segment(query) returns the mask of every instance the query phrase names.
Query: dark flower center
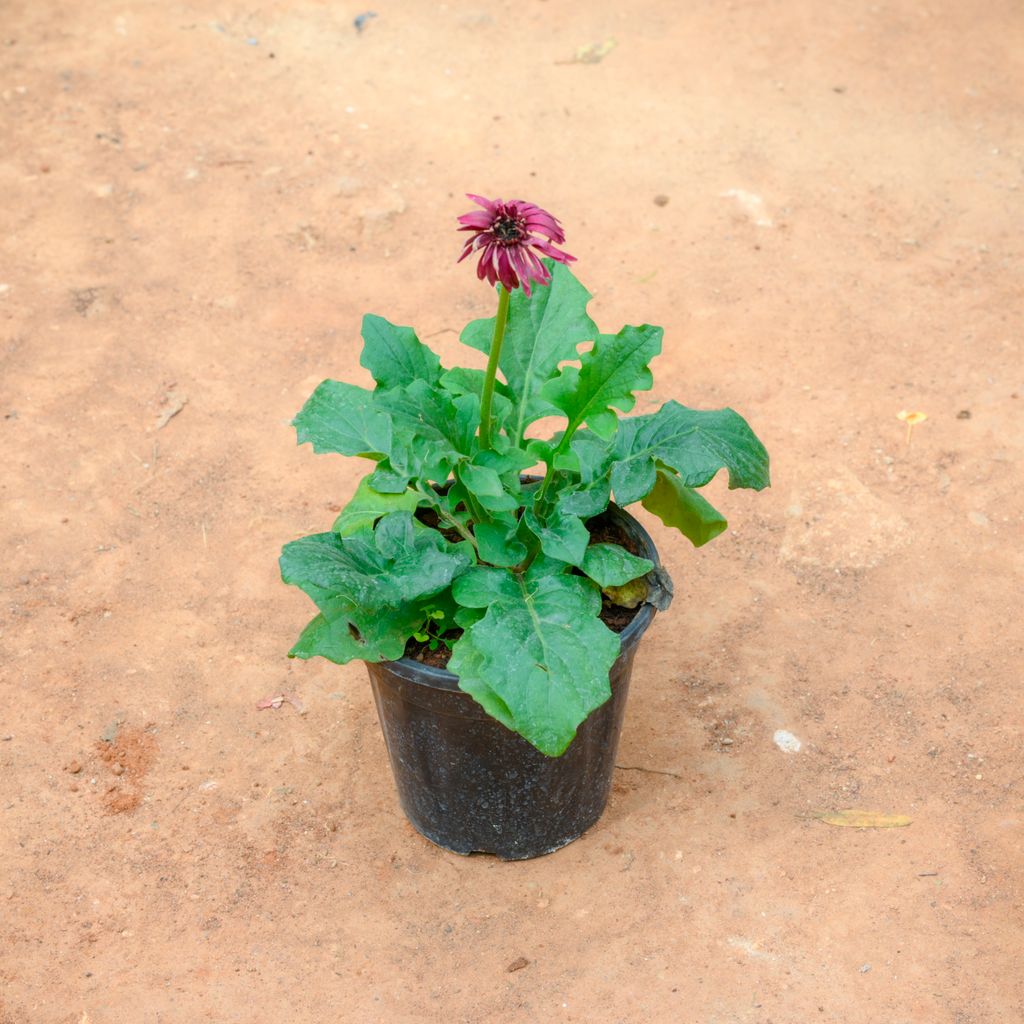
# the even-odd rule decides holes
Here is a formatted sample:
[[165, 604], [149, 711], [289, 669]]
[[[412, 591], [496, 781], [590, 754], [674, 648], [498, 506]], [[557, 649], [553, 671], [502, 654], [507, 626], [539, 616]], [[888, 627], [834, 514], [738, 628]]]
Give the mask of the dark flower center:
[[495, 221], [492, 228], [492, 232], [500, 242], [508, 244], [517, 242], [524, 238], [526, 234], [518, 219], [507, 217], [501, 217]]

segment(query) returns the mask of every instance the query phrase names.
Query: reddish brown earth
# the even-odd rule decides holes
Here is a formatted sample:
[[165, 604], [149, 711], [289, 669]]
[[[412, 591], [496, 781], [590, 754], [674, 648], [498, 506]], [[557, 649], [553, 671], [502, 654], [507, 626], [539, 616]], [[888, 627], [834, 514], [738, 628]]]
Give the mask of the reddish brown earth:
[[[0, 266], [0, 769], [0, 1020], [5, 1024], [160, 1022], [565, 1022], [737, 1024], [1003, 1024], [1023, 1018], [1021, 611], [1024, 375], [1021, 288], [1023, 18], [1016, 3], [641, 2], [380, 5], [359, 35], [355, 8], [319, 0], [238, 4], [8, 0], [0, 24], [2, 247]], [[490, 294], [455, 258], [464, 190], [529, 197], [559, 214], [602, 325], [642, 320], [666, 325], [666, 350], [640, 412], [668, 399], [743, 410], [774, 454], [774, 490], [758, 495], [710, 488], [733, 527], [704, 550], [656, 532], [679, 595], [639, 655], [611, 806], [595, 830], [558, 854], [523, 864], [448, 855], [419, 838], [398, 810], [363, 667], [284, 660], [310, 609], [276, 574], [281, 542], [328, 526], [363, 467], [296, 448], [288, 420], [324, 375], [360, 380], [358, 324], [364, 310], [416, 325], [449, 362], [465, 354], [454, 333], [470, 317], [489, 314]], [[858, 831], [821, 823], [811, 813], [852, 807], [908, 814], [908, 828]], [[578, 47], [615, 40], [600, 62], [573, 62]], [[257, 711], [257, 701], [284, 690], [305, 704]], [[900, 410], [926, 412], [909, 443]], [[803, 741], [797, 754], [774, 745], [779, 728]]]

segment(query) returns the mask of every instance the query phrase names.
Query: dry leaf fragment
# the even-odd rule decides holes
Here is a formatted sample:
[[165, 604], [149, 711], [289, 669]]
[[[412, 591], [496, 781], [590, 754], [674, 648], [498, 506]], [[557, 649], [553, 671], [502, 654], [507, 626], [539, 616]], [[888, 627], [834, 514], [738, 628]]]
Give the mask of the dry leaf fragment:
[[892, 828], [909, 826], [913, 820], [904, 815], [870, 811], [857, 809], [846, 809], [832, 812], [822, 812], [813, 816], [818, 820], [835, 826], [859, 828]]
[[913, 426], [925, 421], [928, 417], [925, 413], [918, 411], [911, 412], [904, 410], [897, 413], [897, 418]]
[[928, 418], [926, 413], [918, 411], [913, 411], [901, 410], [896, 417], [907, 424], [907, 443], [909, 446], [912, 436], [913, 427], [923, 422]]
[[598, 63], [617, 46], [616, 40], [608, 39], [603, 42], [595, 43], [577, 48], [573, 58], [567, 61], [557, 61], [558, 64], [568, 64], [583, 63], [587, 64]]
[[166, 426], [175, 416], [183, 410], [188, 401], [187, 396], [176, 391], [173, 386], [163, 396], [162, 403], [165, 407], [157, 419], [155, 429], [159, 430]]
[[281, 694], [266, 698], [258, 702], [257, 709], [279, 709], [286, 702], [292, 705], [299, 714], [301, 715], [306, 713], [306, 708], [302, 701], [295, 695]]
[[611, 586], [604, 588], [603, 593], [612, 604], [629, 609], [635, 609], [648, 598], [648, 586], [644, 576], [620, 586]]

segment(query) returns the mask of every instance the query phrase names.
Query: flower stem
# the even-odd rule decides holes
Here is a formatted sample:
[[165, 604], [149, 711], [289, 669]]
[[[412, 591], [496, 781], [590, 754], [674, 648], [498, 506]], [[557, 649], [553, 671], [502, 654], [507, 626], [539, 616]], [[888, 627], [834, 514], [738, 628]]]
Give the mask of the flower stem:
[[505, 332], [509, 305], [510, 293], [503, 285], [498, 284], [499, 297], [493, 335], [481, 398], [481, 410], [479, 434], [481, 450], [492, 449], [491, 436], [492, 423], [491, 418], [492, 400], [500, 354]]

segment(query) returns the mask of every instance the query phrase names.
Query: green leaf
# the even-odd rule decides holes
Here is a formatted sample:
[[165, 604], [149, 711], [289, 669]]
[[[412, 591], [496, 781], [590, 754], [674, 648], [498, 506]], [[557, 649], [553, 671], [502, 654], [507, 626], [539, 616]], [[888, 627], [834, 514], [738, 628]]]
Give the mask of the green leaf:
[[407, 471], [400, 471], [393, 468], [387, 459], [379, 463], [375, 471], [367, 478], [371, 487], [382, 494], [393, 495], [403, 494], [407, 489], [412, 475]]
[[326, 379], [315, 390], [293, 421], [297, 431], [298, 443], [311, 442], [316, 453], [336, 453], [352, 456], [364, 455], [376, 457], [390, 454], [392, 446], [391, 422], [389, 416], [374, 405], [374, 394], [357, 386]]
[[538, 538], [543, 552], [550, 557], [573, 566], [581, 565], [589, 542], [590, 536], [585, 524], [578, 516], [565, 511], [561, 505], [557, 505], [543, 520], [529, 507], [523, 514], [523, 522], [527, 529]]
[[570, 446], [571, 452], [576, 458], [581, 479], [584, 484], [591, 484], [606, 476], [612, 464], [614, 444], [608, 440], [597, 436], [589, 431], [583, 430], [574, 434]]
[[[436, 458], [442, 453], [449, 458], [470, 454], [475, 448], [474, 436], [479, 423], [479, 405], [473, 396], [452, 397], [449, 393], [424, 381], [414, 381], [408, 385], [382, 392], [378, 391], [373, 396], [376, 406], [390, 415], [397, 440], [407, 445], [417, 458], [424, 459], [428, 450], [431, 457]], [[421, 453], [415, 445], [417, 441], [427, 443]]]
[[485, 613], [485, 609], [473, 608], [461, 608], [454, 614], [454, 621], [456, 626], [464, 630], [484, 617]]
[[510, 511], [518, 507], [517, 499], [507, 492], [497, 471], [491, 468], [464, 462], [458, 466], [456, 473], [459, 480], [469, 493], [473, 495], [484, 509], [494, 512]]
[[332, 529], [342, 537], [367, 529], [371, 529], [378, 519], [392, 511], [414, 511], [419, 503], [419, 495], [407, 490], [400, 494], [383, 493], [375, 490], [370, 484], [370, 477], [361, 480], [354, 495], [335, 520]]
[[644, 507], [659, 517], [665, 525], [677, 529], [692, 542], [695, 547], [700, 547], [727, 530], [727, 521], [706, 499], [695, 490], [686, 486], [676, 474], [659, 468], [654, 488], [641, 500]]
[[487, 609], [482, 619], [469, 625], [454, 646], [448, 668], [459, 677], [459, 687], [473, 697], [491, 715], [549, 757], [559, 756], [569, 746], [581, 721], [610, 697], [609, 671], [620, 651], [619, 638], [598, 619], [601, 603], [598, 588], [588, 579], [563, 573], [521, 577], [507, 570], [474, 568], [459, 577], [454, 586], [455, 599], [465, 607]]
[[317, 656], [321, 656], [341, 665], [364, 656], [365, 646], [354, 636], [348, 619], [343, 618], [329, 622], [321, 612], [306, 627], [289, 653], [289, 657], [295, 657], [306, 659]]
[[518, 593], [516, 575], [503, 569], [478, 566], [463, 574], [458, 588], [453, 587], [453, 595], [458, 605], [465, 608], [485, 608], [504, 597], [515, 597]]
[[362, 333], [364, 348], [359, 363], [369, 370], [380, 388], [385, 390], [410, 384], [417, 379], [435, 385], [441, 376], [440, 360], [428, 347], [422, 344], [411, 327], [396, 326], [380, 316], [369, 314], [363, 318]]
[[[518, 476], [523, 470], [533, 467], [536, 462], [535, 456], [519, 448], [511, 446], [482, 451], [476, 454], [473, 459], [474, 464], [491, 468], [504, 477], [508, 475], [512, 475], [517, 485], [516, 489], [518, 493]], [[507, 440], [501, 439], [507, 444]]]
[[[454, 396], [473, 395], [477, 400], [479, 406], [486, 374], [483, 370], [457, 367], [445, 372], [440, 381], [441, 386]], [[513, 410], [512, 394], [508, 387], [500, 381], [496, 380], [492, 401], [492, 415], [499, 429], [505, 429]]]
[[[443, 551], [439, 545], [426, 543], [416, 546], [410, 542], [406, 551], [398, 551], [405, 539], [382, 535], [385, 525], [396, 516], [411, 519], [407, 513], [389, 513], [371, 535], [360, 534], [344, 537], [332, 532], [308, 536], [285, 545], [281, 558], [282, 576], [285, 582], [305, 588], [311, 586], [330, 596], [339, 595], [359, 607], [376, 608], [395, 605], [436, 593], [448, 585], [455, 574], [470, 562], [462, 553]], [[425, 529], [419, 532], [419, 538], [443, 541], [439, 534]]]
[[[370, 484], [378, 493], [395, 494], [403, 492], [411, 479], [442, 482], [448, 479], [456, 462], [477, 450], [475, 436], [479, 421], [479, 400], [471, 394], [455, 396], [428, 380], [414, 379], [405, 384], [373, 392], [337, 381], [322, 382], [295, 419], [299, 442], [312, 441], [315, 451], [368, 456], [381, 462], [371, 479]], [[387, 379], [385, 370], [378, 372], [382, 380]]]
[[588, 546], [581, 569], [603, 589], [609, 587], [620, 587], [648, 573], [653, 567], [653, 563], [648, 559], [635, 556], [617, 544], [599, 543]]
[[519, 564], [526, 557], [527, 549], [516, 537], [517, 523], [510, 515], [507, 520], [501, 520], [491, 523], [480, 523], [475, 525], [474, 534], [477, 541], [480, 561], [496, 566], [509, 567]]
[[611, 471], [611, 479], [616, 501], [623, 506], [645, 497], [655, 485], [657, 462], [662, 463], [678, 473], [682, 483], [690, 488], [704, 486], [722, 468], [729, 470], [729, 488], [763, 489], [770, 484], [768, 455], [761, 443], [743, 418], [730, 409], [707, 411], [693, 410], [670, 400], [656, 413], [622, 420], [616, 437], [614, 454], [617, 460]]
[[407, 640], [424, 619], [420, 606], [412, 604], [365, 611], [340, 598], [327, 598], [320, 592], [321, 612], [307, 626], [289, 653], [289, 657], [308, 659], [319, 655], [341, 665], [356, 659], [369, 661], [394, 660], [403, 656]]
[[[540, 396], [541, 387], [556, 374], [560, 363], [578, 358], [576, 346], [597, 336], [597, 328], [585, 311], [591, 295], [576, 279], [567, 267], [550, 260], [544, 260], [553, 277], [549, 285], [534, 288], [529, 298], [519, 289], [511, 293], [507, 325], [499, 363], [513, 401], [513, 408], [507, 428], [514, 443], [521, 446], [526, 427], [535, 420], [554, 411]], [[461, 341], [483, 352], [489, 352], [493, 333], [494, 317], [471, 322], [462, 333]]]
[[623, 327], [617, 335], [600, 335], [591, 350], [583, 354], [580, 367], [569, 366], [555, 379], [543, 385], [542, 396], [566, 415], [570, 422], [569, 431], [573, 431], [585, 422], [592, 432], [602, 438], [610, 438], [615, 432], [618, 420], [615, 410], [629, 411], [635, 403], [634, 392], [651, 388], [653, 380], [648, 364], [661, 350], [662, 328], [649, 325]]
[[565, 492], [560, 501], [560, 506], [563, 512], [573, 514], [585, 520], [597, 515], [606, 510], [610, 502], [610, 483], [606, 477], [589, 486], [578, 486], [569, 491]]
[[370, 480], [374, 489], [387, 493], [403, 491], [410, 480], [443, 482], [447, 480], [457, 462], [474, 451], [476, 446], [475, 434], [479, 420], [478, 401], [472, 396], [455, 397], [436, 386], [417, 380], [405, 386], [372, 393], [375, 405], [390, 417], [393, 436], [390, 458]]
[[[415, 523], [410, 512], [393, 512], [383, 515], [373, 532], [365, 531], [343, 537], [334, 532], [309, 536], [285, 545], [280, 560], [283, 581], [300, 587], [317, 603], [324, 621], [312, 620], [292, 653], [306, 658], [317, 654], [344, 661], [357, 657], [372, 661], [400, 657], [406, 639], [425, 620], [424, 601], [445, 590], [474, 560], [467, 543], [450, 544], [440, 534]], [[352, 642], [344, 638], [347, 629]]]

